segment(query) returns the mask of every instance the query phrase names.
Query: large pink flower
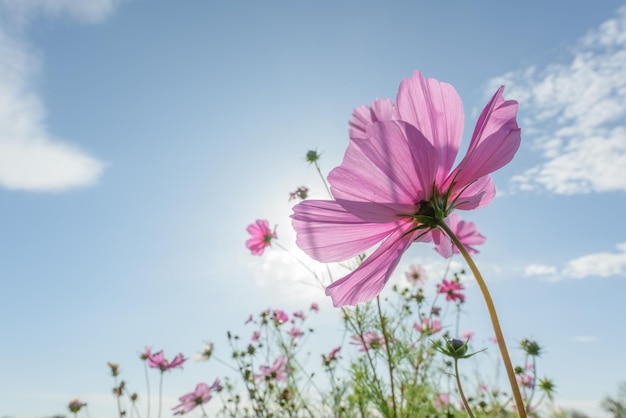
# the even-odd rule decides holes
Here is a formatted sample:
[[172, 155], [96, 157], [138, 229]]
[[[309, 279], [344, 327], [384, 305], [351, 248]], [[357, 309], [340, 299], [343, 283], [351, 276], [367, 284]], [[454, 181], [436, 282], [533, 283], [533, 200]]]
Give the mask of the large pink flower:
[[379, 247], [354, 271], [327, 287], [326, 292], [332, 299], [335, 306], [351, 305], [370, 300], [379, 294], [408, 247], [415, 241], [433, 241], [440, 248], [452, 248], [448, 238], [439, 228], [454, 209], [469, 210], [485, 206], [495, 197], [495, 188], [489, 174], [505, 165], [512, 159], [520, 144], [520, 131], [516, 122], [517, 102], [503, 100], [503, 86], [496, 92], [479, 117], [465, 157], [453, 168], [460, 144], [463, 125], [463, 111], [460, 98], [452, 86], [433, 79], [426, 79], [418, 71], [412, 77], [401, 82], [395, 105], [389, 100], [376, 100], [370, 108], [362, 107], [355, 110], [350, 125], [350, 141], [342, 163], [328, 175], [334, 201], [307, 200], [295, 205], [292, 217], [299, 247], [314, 259], [323, 262], [339, 262], [362, 253], [382, 241]]
[[277, 238], [276, 232], [271, 230], [269, 226], [269, 222], [266, 220], [258, 220], [254, 223], [250, 224], [247, 228], [247, 232], [251, 234], [251, 238], [246, 241], [246, 247], [251, 250], [252, 255], [262, 255], [266, 247], [270, 245], [272, 240]]

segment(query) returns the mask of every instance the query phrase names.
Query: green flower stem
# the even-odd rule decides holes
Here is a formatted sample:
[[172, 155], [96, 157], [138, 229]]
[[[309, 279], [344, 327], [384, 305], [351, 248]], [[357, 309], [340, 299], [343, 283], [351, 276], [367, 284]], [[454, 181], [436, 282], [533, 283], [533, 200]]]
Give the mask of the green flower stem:
[[394, 370], [393, 359], [391, 355], [390, 346], [390, 340], [386, 330], [385, 322], [385, 318], [382, 314], [380, 303], [380, 296], [377, 296], [376, 299], [378, 312], [385, 345], [386, 352], [388, 360], [389, 370], [390, 384], [392, 400], [393, 414], [394, 418], [397, 417], [397, 409], [395, 393], [393, 372]]
[[458, 390], [464, 406], [470, 418], [475, 418], [463, 391], [458, 368], [458, 360], [456, 357], [454, 360], [455, 374]]
[[495, 306], [485, 282], [478, 268], [464, 246], [444, 221], [440, 221], [438, 225], [452, 241], [461, 253], [472, 272], [479, 286], [488, 309], [502, 358], [512, 390], [518, 412], [521, 418], [527, 418], [525, 407], [510, 358], [496, 312]]

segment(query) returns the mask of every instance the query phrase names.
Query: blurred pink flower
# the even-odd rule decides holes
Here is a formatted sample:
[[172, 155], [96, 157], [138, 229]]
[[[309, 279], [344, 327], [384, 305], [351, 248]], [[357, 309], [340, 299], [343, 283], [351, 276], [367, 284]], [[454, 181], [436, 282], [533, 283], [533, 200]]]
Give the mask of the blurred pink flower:
[[163, 351], [159, 351], [158, 353], [147, 355], [147, 363], [149, 367], [154, 368], [158, 368], [163, 372], [175, 368], [182, 368], [182, 364], [187, 360], [182, 353], [177, 355], [171, 362], [163, 356]]
[[319, 306], [316, 302], [312, 303], [310, 309], [317, 313], [319, 312]]
[[82, 408], [83, 407], [87, 405], [87, 403], [84, 403], [77, 399], [76, 399], [74, 400], [73, 400], [69, 403], [68, 408], [71, 412], [75, 414], [79, 412]]
[[494, 344], [498, 344], [498, 341], [496, 336], [492, 336], [494, 337], [491, 337], [491, 342]]
[[210, 387], [204, 383], [199, 383], [193, 392], [187, 394], [180, 397], [179, 400], [181, 403], [173, 408], [171, 409], [175, 410], [174, 415], [182, 415], [191, 411], [198, 406], [207, 403], [212, 397], [212, 391], [220, 391], [222, 388], [219, 379], [216, 379], [214, 383]]
[[463, 285], [457, 281], [450, 281], [443, 279], [441, 284], [437, 284], [437, 289], [439, 293], [446, 294], [446, 301], [460, 301], [461, 303], [465, 301], [465, 295], [459, 292], [464, 289]]
[[251, 224], [247, 227], [247, 232], [251, 234], [252, 237], [246, 241], [246, 247], [251, 250], [252, 255], [262, 255], [266, 247], [271, 245], [271, 241], [277, 238], [276, 232], [271, 230], [269, 227], [269, 222], [266, 220], [257, 220], [255, 223]]
[[295, 206], [292, 216], [298, 246], [311, 257], [322, 262], [339, 262], [360, 254], [382, 241], [381, 245], [352, 272], [328, 286], [325, 293], [332, 298], [334, 306], [352, 305], [371, 300], [379, 294], [389, 279], [404, 253], [414, 241], [433, 242], [444, 257], [452, 256], [452, 246], [449, 239], [439, 228], [453, 210], [473, 210], [487, 205], [496, 194], [490, 174], [510, 162], [520, 145], [520, 132], [516, 120], [518, 102], [504, 100], [501, 86], [480, 114], [466, 154], [457, 166], [453, 167], [460, 145], [464, 123], [461, 99], [451, 85], [423, 77], [418, 70], [413, 76], [400, 84], [395, 107], [389, 99], [375, 101], [370, 108], [363, 106], [355, 110], [350, 124], [350, 141], [342, 163], [328, 175], [333, 201], [307, 199]]
[[323, 356], [323, 364], [326, 366], [330, 365], [331, 362], [336, 359], [336, 357], [337, 353], [341, 350], [341, 346], [338, 346], [331, 351], [328, 356]]
[[250, 314], [244, 323], [245, 324], [247, 324], [253, 321], [253, 316], [254, 315]]
[[466, 330], [461, 333], [461, 339], [464, 340], [472, 340], [475, 333], [473, 330]]
[[433, 402], [434, 407], [439, 410], [446, 408], [450, 405], [449, 395], [445, 393], [439, 393]]
[[252, 336], [251, 339], [252, 342], [257, 342], [259, 339], [261, 334], [260, 331], [254, 331]]
[[518, 375], [517, 378], [518, 383], [522, 386], [533, 389], [534, 383], [534, 379], [532, 375], [528, 374], [524, 374], [522, 375]]
[[282, 324], [288, 322], [289, 319], [287, 314], [284, 311], [280, 310], [272, 310], [272, 317], [276, 324]]
[[[461, 242], [468, 252], [470, 254], [475, 254], [479, 252], [472, 246], [483, 244], [487, 240], [477, 229], [474, 223], [468, 221], [464, 221], [456, 214], [450, 214], [445, 220], [446, 223]], [[450, 252], [458, 254], [461, 252], [449, 241], [444, 241], [451, 244], [451, 248], [444, 248], [443, 243], [434, 248], [444, 257]]]
[[359, 351], [364, 352], [370, 349], [374, 349], [375, 350], [381, 348], [385, 343], [384, 337], [379, 337], [375, 331], [365, 332], [362, 339], [360, 335], [355, 335], [350, 338], [354, 341], [350, 342], [354, 345], [360, 346]]
[[290, 337], [294, 339], [296, 339], [302, 336], [303, 335], [301, 330], [299, 328], [295, 327], [293, 327], [289, 332]]
[[306, 319], [305, 318], [305, 315], [303, 311], [301, 310], [298, 311], [293, 313], [293, 317], [298, 318], [302, 320]]
[[412, 264], [409, 268], [409, 271], [405, 273], [406, 278], [412, 286], [418, 286], [423, 285], [426, 279], [426, 272], [422, 266]]
[[254, 376], [259, 380], [268, 381], [274, 379], [278, 381], [281, 381], [285, 379], [287, 375], [287, 370], [286, 366], [288, 361], [287, 357], [283, 356], [279, 356], [271, 367], [265, 366], [260, 366], [260, 373]]
[[424, 317], [421, 324], [417, 323], [413, 324], [415, 329], [422, 334], [427, 335], [431, 335], [438, 332], [442, 330], [442, 327], [440, 321], [435, 319], [431, 323], [429, 317]]

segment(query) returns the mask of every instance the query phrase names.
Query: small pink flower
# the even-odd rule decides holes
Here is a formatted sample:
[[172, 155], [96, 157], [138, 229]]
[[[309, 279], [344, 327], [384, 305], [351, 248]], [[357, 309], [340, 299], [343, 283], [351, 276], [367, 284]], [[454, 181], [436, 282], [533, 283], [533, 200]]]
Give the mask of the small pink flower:
[[150, 354], [147, 358], [147, 362], [149, 367], [153, 368], [157, 368], [161, 370], [161, 372], [175, 368], [182, 368], [182, 364], [187, 360], [182, 353], [177, 355], [171, 362], [163, 356], [163, 351], [158, 351], [160, 352], [154, 354]]
[[144, 351], [140, 356], [140, 357], [142, 360], [146, 360], [150, 357], [151, 353], [151, 347], [145, 347]]
[[498, 344], [498, 340], [496, 336], [493, 336], [491, 339], [491, 341], [492, 343], [497, 345]]
[[416, 265], [411, 265], [408, 272], [405, 273], [407, 279], [411, 285], [416, 287], [424, 284], [426, 277], [426, 272], [423, 267]]
[[375, 331], [371, 331], [365, 333], [362, 338], [358, 335], [355, 335], [350, 338], [354, 341], [350, 343], [354, 345], [360, 346], [359, 351], [364, 352], [370, 349], [374, 349], [375, 350], [381, 348], [385, 343], [384, 337], [379, 337]]
[[429, 317], [424, 317], [421, 324], [417, 323], [413, 324], [415, 329], [422, 334], [427, 335], [431, 335], [438, 332], [442, 330], [442, 327], [440, 321], [435, 319], [431, 323]]
[[255, 223], [251, 224], [247, 227], [247, 232], [251, 234], [252, 237], [246, 241], [246, 247], [251, 250], [252, 255], [262, 255], [266, 247], [271, 245], [271, 241], [277, 238], [276, 232], [271, 230], [269, 227], [269, 222], [266, 220], [257, 220]]
[[[473, 246], [482, 244], [487, 240], [477, 229], [474, 223], [462, 220], [461, 217], [456, 214], [450, 214], [445, 220], [446, 223], [461, 242], [471, 256], [479, 252]], [[447, 254], [454, 253], [459, 254], [460, 252], [457, 247], [448, 240], [444, 240], [434, 247], [442, 256], [446, 257]]]
[[325, 366], [329, 366], [332, 361], [336, 360], [336, 356], [341, 349], [341, 346], [338, 346], [331, 351], [328, 356], [323, 356], [323, 363]]
[[315, 312], [318, 313], [319, 311], [319, 306], [316, 302], [312, 303], [310, 309]]
[[294, 327], [289, 331], [289, 336], [290, 334], [291, 338], [295, 339], [299, 338], [303, 335], [300, 329], [296, 327]]
[[280, 310], [274, 310], [272, 311], [273, 319], [276, 324], [282, 324], [288, 322], [289, 319], [287, 314], [284, 311]]
[[305, 319], [305, 315], [303, 311], [301, 310], [298, 311], [293, 313], [293, 317], [300, 319], [304, 321]]
[[265, 366], [260, 366], [260, 373], [255, 375], [256, 378], [261, 381], [268, 381], [274, 379], [278, 381], [281, 381], [285, 379], [287, 375], [287, 370], [286, 366], [288, 361], [287, 357], [283, 356], [279, 356], [271, 367]]
[[445, 393], [439, 393], [433, 402], [434, 407], [439, 410], [446, 408], [450, 405], [449, 395]]
[[253, 316], [254, 315], [250, 314], [244, 323], [245, 324], [247, 324], [253, 321]]
[[482, 384], [479, 386], [479, 390], [482, 392], [487, 392], [489, 387], [488, 386], [487, 384]]
[[533, 389], [532, 388], [534, 385], [534, 379], [532, 375], [528, 374], [524, 374], [522, 375], [518, 375], [517, 377], [518, 383], [522, 386]]
[[472, 340], [475, 333], [471, 330], [467, 330], [461, 333], [461, 339], [466, 340]]
[[216, 379], [214, 383], [210, 387], [204, 383], [199, 383], [193, 392], [187, 394], [180, 397], [179, 400], [181, 403], [173, 408], [171, 409], [175, 410], [174, 415], [182, 415], [191, 411], [198, 406], [207, 403], [212, 397], [212, 392], [222, 390], [219, 379]]
[[456, 281], [450, 281], [443, 279], [442, 283], [437, 285], [437, 289], [439, 293], [446, 293], [446, 301], [460, 301], [462, 304], [465, 300], [465, 295], [459, 292], [465, 288], [460, 282]]
[[259, 339], [261, 334], [260, 331], [254, 331], [252, 336], [251, 339], [252, 342], [258, 342]]

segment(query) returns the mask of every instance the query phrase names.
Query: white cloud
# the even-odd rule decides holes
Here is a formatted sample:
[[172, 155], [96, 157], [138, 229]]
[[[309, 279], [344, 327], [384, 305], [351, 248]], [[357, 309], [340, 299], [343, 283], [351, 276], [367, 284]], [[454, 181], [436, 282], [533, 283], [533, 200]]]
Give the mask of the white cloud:
[[538, 264], [532, 264], [525, 267], [524, 274], [526, 276], [551, 276], [557, 274], [557, 269], [555, 266], [551, 266]]
[[590, 277], [603, 277], [626, 276], [626, 243], [621, 243], [616, 245], [617, 252], [605, 252], [588, 254], [568, 261], [561, 269], [556, 266], [537, 264], [528, 265], [525, 269], [525, 276], [542, 276], [551, 281], [558, 281], [568, 279], [582, 279]]
[[68, 142], [55, 137], [47, 128], [45, 123], [46, 113], [45, 108], [34, 87], [41, 65], [37, 53], [23, 38], [20, 31], [6, 31], [12, 25], [22, 25], [37, 12], [47, 15], [67, 14], [84, 22], [102, 21], [112, 10], [115, 0], [30, 0], [26, 2], [17, 0], [0, 0], [0, 21], [3, 27], [0, 31], [0, 187], [33, 191], [56, 191], [93, 185], [104, 169], [104, 164]]
[[626, 190], [626, 130], [623, 123], [626, 119], [626, 27], [626, 7], [621, 7], [615, 16], [589, 32], [577, 42], [570, 52], [570, 59], [566, 62], [554, 63], [543, 68], [531, 67], [512, 72], [492, 80], [492, 84], [507, 85], [507, 97], [514, 98], [520, 102], [520, 123], [525, 138], [532, 139], [533, 149], [541, 154], [543, 160], [512, 180], [520, 190], [545, 190], [559, 194], [572, 194]]
[[39, 14], [49, 17], [56, 17], [62, 15], [67, 15], [83, 23], [94, 23], [102, 21], [112, 13], [118, 0], [10, 0], [0, 0], [0, 7], [9, 15], [13, 23], [24, 24], [31, 18]]

